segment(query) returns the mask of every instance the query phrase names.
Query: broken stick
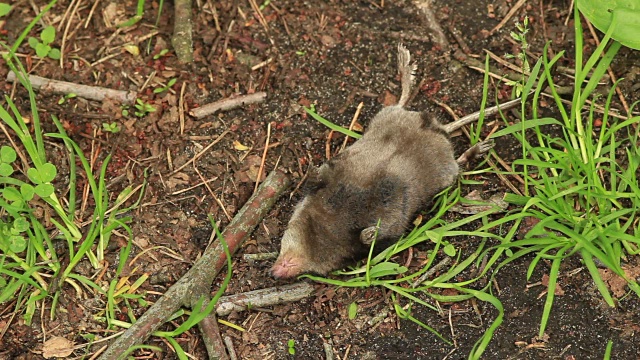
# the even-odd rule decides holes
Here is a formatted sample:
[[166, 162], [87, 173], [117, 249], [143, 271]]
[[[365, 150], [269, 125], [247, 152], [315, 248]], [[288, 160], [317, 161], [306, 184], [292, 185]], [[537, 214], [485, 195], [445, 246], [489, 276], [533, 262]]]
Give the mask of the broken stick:
[[246, 104], [260, 103], [265, 100], [267, 95], [266, 92], [259, 92], [251, 94], [228, 98], [204, 105], [202, 107], [191, 109], [190, 114], [198, 119], [200, 119], [206, 116], [214, 113], [220, 110], [228, 110], [236, 108]]
[[[134, 104], [138, 94], [134, 91], [129, 91], [117, 90], [94, 86], [85, 85], [50, 79], [34, 75], [29, 75], [29, 81], [34, 88], [43, 91], [47, 91], [56, 94], [62, 94], [67, 95], [72, 93], [80, 97], [91, 100], [102, 101], [108, 98], [112, 99], [124, 104]], [[17, 79], [16, 74], [11, 70], [7, 76], [7, 82], [15, 82]]]
[[304, 282], [299, 282], [293, 284], [277, 287], [256, 290], [229, 296], [224, 296], [220, 298], [216, 307], [216, 312], [218, 316], [224, 316], [229, 314], [233, 311], [246, 311], [248, 306], [255, 307], [261, 307], [296, 301], [300, 300], [308, 296], [313, 292], [314, 288], [311, 284]]
[[[163, 296], [152, 306], [100, 356], [99, 360], [115, 360], [128, 349], [132, 346], [143, 342], [156, 330], [176, 311], [182, 306], [189, 307], [195, 306], [200, 298], [210, 294], [212, 282], [226, 263], [226, 256], [222, 244], [218, 241], [213, 245], [206, 249], [202, 256], [185, 275], [169, 288]], [[289, 179], [285, 174], [279, 171], [275, 171], [270, 174], [257, 191], [247, 202], [228, 225], [222, 234], [229, 248], [229, 252], [233, 254], [238, 250], [271, 208], [276, 200], [289, 185]]]

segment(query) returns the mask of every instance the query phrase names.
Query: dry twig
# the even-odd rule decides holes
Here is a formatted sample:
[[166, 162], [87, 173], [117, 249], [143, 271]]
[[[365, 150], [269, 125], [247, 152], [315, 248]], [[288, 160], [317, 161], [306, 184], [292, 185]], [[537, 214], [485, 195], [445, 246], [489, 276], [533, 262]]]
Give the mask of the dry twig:
[[[113, 99], [124, 104], [133, 104], [138, 94], [134, 91], [126, 91], [109, 89], [101, 87], [91, 86], [67, 82], [50, 79], [34, 75], [29, 75], [29, 80], [34, 89], [38, 89], [41, 91], [48, 91], [57, 94], [68, 94], [73, 93], [80, 97], [91, 100], [102, 101], [107, 98]], [[16, 82], [17, 78], [15, 72], [11, 71], [7, 75], [7, 82]]]
[[181, 63], [193, 63], [193, 51], [192, 28], [192, 0], [176, 0], [174, 4], [174, 33], [172, 37], [172, 44], [176, 52], [176, 56]]
[[229, 98], [210, 103], [198, 108], [195, 108], [190, 111], [190, 115], [194, 116], [195, 118], [200, 119], [216, 112], [220, 110], [221, 111], [233, 109], [244, 105], [263, 102], [266, 98], [267, 94], [264, 92], [257, 92], [257, 93]]
[[300, 300], [310, 295], [314, 289], [312, 285], [306, 282], [299, 282], [283, 286], [256, 290], [234, 295], [221, 297], [216, 306], [216, 311], [217, 315], [222, 316], [228, 315], [233, 311], [246, 311], [248, 306], [255, 307], [262, 307]]

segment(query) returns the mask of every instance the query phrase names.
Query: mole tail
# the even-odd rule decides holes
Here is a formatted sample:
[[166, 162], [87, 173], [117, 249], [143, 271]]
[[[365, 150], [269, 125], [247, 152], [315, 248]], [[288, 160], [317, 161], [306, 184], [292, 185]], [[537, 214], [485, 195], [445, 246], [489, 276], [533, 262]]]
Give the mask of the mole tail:
[[411, 64], [411, 56], [409, 51], [400, 43], [398, 45], [398, 71], [401, 77], [401, 82], [402, 90], [401, 97], [398, 103], [403, 108], [407, 103], [411, 94], [415, 79], [414, 74], [417, 68], [417, 64]]
[[469, 162], [478, 158], [485, 154], [495, 146], [495, 143], [493, 139], [477, 142], [476, 144], [464, 152], [457, 160], [458, 166], [464, 166]]

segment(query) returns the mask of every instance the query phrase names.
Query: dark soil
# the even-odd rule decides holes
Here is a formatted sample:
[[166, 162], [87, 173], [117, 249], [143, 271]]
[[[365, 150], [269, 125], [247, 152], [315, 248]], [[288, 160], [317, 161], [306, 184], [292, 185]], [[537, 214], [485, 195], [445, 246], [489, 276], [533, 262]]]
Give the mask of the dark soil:
[[[549, 39], [554, 53], [567, 50], [559, 64], [573, 66], [574, 29], [569, 1], [528, 1], [499, 31], [489, 34], [517, 1], [496, 0], [435, 2], [433, 10], [449, 42], [437, 45], [423, 13], [410, 1], [340, 1], [274, 0], [262, 10], [266, 29], [248, 1], [194, 1], [194, 64], [179, 64], [173, 51], [154, 60], [163, 48], [172, 50], [173, 2], [165, 2], [156, 28], [159, 1], [146, 1], [143, 19], [132, 27], [117, 29], [106, 22], [117, 23], [134, 16], [137, 1], [99, 2], [91, 16], [93, 2], [84, 2], [61, 23], [61, 19], [76, 1], [60, 0], [38, 24], [53, 24], [58, 30], [54, 47], [61, 47], [63, 31], [71, 19], [65, 43], [63, 68], [53, 59], [38, 60], [26, 40], [18, 51], [27, 69], [35, 75], [82, 84], [137, 91], [139, 98], [154, 105], [158, 110], [138, 119], [131, 108], [125, 117], [119, 104], [73, 98], [59, 105], [60, 96], [41, 92], [36, 99], [46, 131], [55, 131], [50, 115], [58, 116], [71, 136], [99, 168], [108, 154], [112, 155], [106, 174], [112, 203], [121, 189], [148, 181], [140, 207], [131, 212], [134, 247], [124, 275], [135, 281], [142, 273], [151, 276], [138, 292], [147, 294], [145, 299], [151, 303], [187, 271], [207, 245], [212, 231], [206, 215], [210, 214], [224, 227], [237, 212], [253, 192], [267, 134], [267, 123], [271, 123], [270, 147], [266, 156], [265, 173], [278, 168], [288, 173], [294, 183], [234, 258], [232, 281], [225, 293], [232, 294], [284, 284], [269, 277], [270, 260], [249, 265], [242, 254], [278, 251], [280, 238], [301, 192], [293, 192], [311, 164], [318, 165], [338, 152], [345, 138], [334, 133], [328, 142], [329, 131], [306, 114], [302, 107], [314, 104], [317, 112], [336, 123], [348, 127], [360, 102], [365, 104], [358, 120], [363, 126], [385, 105], [395, 102], [400, 90], [396, 69], [396, 46], [403, 41], [417, 62], [420, 88], [410, 107], [432, 111], [446, 121], [452, 120], [437, 103], [445, 103], [460, 116], [480, 110], [483, 75], [465, 65], [461, 53], [484, 62], [484, 48], [499, 56], [519, 50], [509, 35], [516, 21], [530, 17], [529, 50], [535, 61]], [[453, 341], [450, 346], [417, 324], [396, 317], [390, 295], [380, 288], [352, 289], [317, 284], [315, 294], [304, 300], [259, 311], [235, 313], [224, 319], [247, 329], [243, 333], [221, 324], [222, 336], [230, 336], [240, 359], [325, 359], [324, 343], [330, 343], [337, 359], [464, 359], [498, 314], [492, 305], [478, 301], [439, 304], [442, 314], [415, 307], [412, 315]], [[559, 284], [564, 294], [557, 294], [544, 339], [537, 338], [546, 292], [544, 277], [550, 265], [542, 261], [530, 279], [526, 278], [530, 257], [504, 267], [495, 278], [494, 292], [505, 307], [505, 319], [482, 357], [488, 359], [602, 359], [607, 341], [613, 340], [613, 359], [640, 359], [640, 301], [633, 295], [621, 298], [616, 308], [607, 308], [578, 258], [563, 264]], [[80, 298], [71, 286], [63, 286], [55, 320], [49, 320], [50, 297], [37, 305], [45, 307], [28, 327], [19, 314], [12, 318], [13, 303], [2, 304], [0, 315], [0, 359], [40, 359], [44, 340], [57, 335], [84, 345], [86, 333], [109, 336], [104, 323], [94, 319], [104, 310], [105, 299], [85, 292]], [[185, 107], [189, 109], [235, 95], [267, 91], [267, 101], [212, 115], [200, 121], [186, 115], [181, 133], [178, 107], [183, 83]], [[45, 1], [17, 1], [11, 15], [0, 20], [0, 37], [10, 45], [36, 14], [32, 5], [44, 8]], [[623, 48], [613, 66], [628, 104], [637, 101], [638, 54]], [[113, 235], [106, 270], [99, 283], [108, 287], [127, 237]], [[196, 359], [206, 359], [206, 352], [195, 328], [179, 339], [180, 345]], [[68, 164], [61, 145], [53, 141], [49, 160], [58, 165], [60, 190], [67, 184]], [[4, 81], [0, 89], [13, 97], [24, 115], [29, 113], [27, 92]], [[496, 176], [481, 176], [486, 185], [476, 187], [486, 197], [509, 190]], [[520, 153], [516, 141], [506, 138], [498, 143], [495, 151], [509, 163]], [[226, 129], [232, 131], [193, 164], [170, 176], [172, 170], [187, 162]], [[141, 358], [178, 358], [158, 337], [146, 342], [165, 349], [165, 353], [137, 352]], [[471, 253], [480, 239], [459, 238], [453, 244], [464, 253]], [[509, 100], [511, 88], [493, 80], [499, 101]], [[117, 133], [104, 132], [102, 124], [116, 121], [123, 130]], [[458, 154], [470, 145], [465, 136], [454, 137]], [[354, 300], [360, 307], [356, 318], [350, 321], [346, 309]], [[170, 92], [152, 93], [172, 78], [178, 79]], [[75, 351], [74, 358], [99, 350], [102, 343]], [[596, 47], [591, 34], [585, 31], [585, 52], [590, 53]], [[97, 271], [82, 262], [76, 271], [90, 277]], [[92, 203], [78, 215], [79, 223], [91, 218]], [[140, 56], [124, 51], [123, 44], [137, 44]], [[371, 318], [384, 313], [388, 315], [377, 325], [368, 325]], [[202, 183], [203, 179], [213, 181], [180, 194], [173, 193]], [[295, 340], [295, 356], [288, 355], [288, 340]], [[499, 124], [489, 118], [484, 135]], [[572, 80], [559, 74], [557, 82], [570, 84]], [[37, 37], [43, 27], [36, 25], [30, 36]], [[6, 78], [8, 68], [0, 65], [0, 78]], [[118, 316], [128, 320], [125, 305]], [[134, 315], [138, 318], [146, 308], [140, 306]], [[222, 276], [214, 284], [213, 292], [222, 281]], [[463, 196], [473, 190], [464, 186]], [[251, 68], [269, 59], [267, 65]], [[9, 143], [3, 133], [0, 142]]]

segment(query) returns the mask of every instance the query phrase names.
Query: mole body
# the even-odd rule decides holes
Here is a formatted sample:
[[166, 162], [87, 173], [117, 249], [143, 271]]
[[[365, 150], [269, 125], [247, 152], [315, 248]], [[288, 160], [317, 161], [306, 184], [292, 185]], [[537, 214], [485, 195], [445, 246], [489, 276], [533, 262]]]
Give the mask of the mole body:
[[282, 239], [280, 254], [271, 270], [275, 278], [289, 278], [305, 273], [314, 273], [322, 275], [365, 257], [372, 241], [376, 237], [376, 243], [394, 241], [400, 238], [408, 228], [415, 213], [437, 193], [453, 183], [459, 174], [459, 166], [489, 150], [494, 144], [489, 142], [479, 142], [456, 160], [448, 133], [463, 125], [450, 124], [445, 127], [427, 114], [403, 109], [410, 95], [415, 65], [411, 65], [409, 51], [399, 44], [398, 49], [398, 66], [402, 81], [402, 95], [398, 104], [384, 108], [374, 117], [363, 137], [337, 156], [313, 171], [307, 182], [308, 193], [296, 207]]

